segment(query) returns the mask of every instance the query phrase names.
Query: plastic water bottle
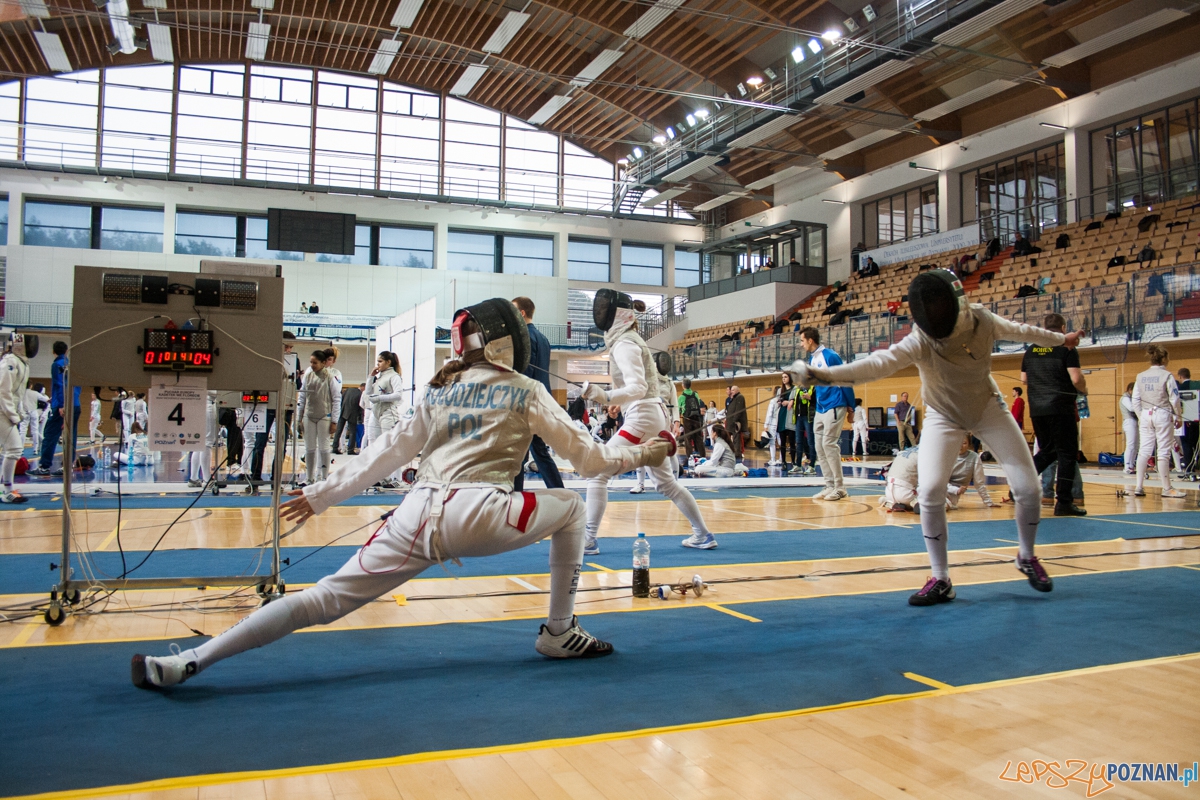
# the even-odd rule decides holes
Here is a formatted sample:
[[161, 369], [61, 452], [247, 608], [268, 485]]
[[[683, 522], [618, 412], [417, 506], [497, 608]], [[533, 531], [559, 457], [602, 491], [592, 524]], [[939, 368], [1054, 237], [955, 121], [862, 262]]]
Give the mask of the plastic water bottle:
[[130, 447], [127, 454], [127, 472], [128, 480], [132, 481], [134, 474], [133, 449], [134, 448]]
[[1090, 411], [1087, 396], [1079, 393], [1076, 397], [1076, 403], [1079, 419], [1086, 419], [1090, 418]]
[[643, 532], [639, 532], [633, 546], [633, 597], [648, 597], [650, 592], [650, 576], [649, 572], [650, 562], [650, 545]]
[[102, 455], [102, 459], [100, 465], [101, 470], [107, 470], [111, 464], [111, 454], [110, 450], [107, 446], [103, 448]]

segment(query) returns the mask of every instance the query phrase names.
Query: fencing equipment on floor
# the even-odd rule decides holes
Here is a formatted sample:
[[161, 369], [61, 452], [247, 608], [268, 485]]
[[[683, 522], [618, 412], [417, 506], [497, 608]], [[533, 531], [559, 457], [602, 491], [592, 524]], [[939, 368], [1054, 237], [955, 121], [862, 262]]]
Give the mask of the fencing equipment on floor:
[[[636, 320], [628, 296], [603, 288], [598, 293], [594, 313], [598, 326], [605, 330], [605, 342], [610, 355], [611, 390], [606, 392], [601, 387], [586, 383], [582, 393], [586, 398], [605, 404], [622, 406], [625, 421], [608, 443], [608, 447], [623, 448], [639, 444], [668, 429], [669, 421], [665, 405], [657, 388], [651, 382], [657, 377], [657, 368], [652, 353], [636, 330]], [[713, 541], [695, 499], [677, 480], [672, 469], [665, 461], [649, 466], [658, 491], [673, 501], [691, 524], [694, 542]], [[607, 505], [607, 480], [603, 476], [589, 480], [587, 492], [587, 550], [596, 554], [596, 536]], [[608, 328], [599, 324], [606, 319]], [[622, 295], [614, 300], [611, 295]]]
[[[957, 280], [950, 272], [943, 280], [957, 284], [958, 316], [950, 335], [938, 339], [926, 332], [920, 324], [899, 343], [851, 363], [822, 370], [798, 362], [788, 369], [797, 383], [856, 385], [885, 377], [909, 366], [917, 365], [928, 410], [918, 455], [921, 482], [918, 491], [923, 532], [936, 579], [948, 580], [946, 509], [946, 488], [965, 434], [970, 431], [985, 443], [1007, 475], [1016, 506], [1020, 559], [1031, 559], [1041, 512], [1039, 483], [1028, 446], [991, 375], [991, 353], [997, 339], [1053, 346], [1065, 344], [1066, 335], [1000, 318], [979, 304], [967, 304]], [[935, 305], [926, 297], [926, 305]]]
[[297, 415], [300, 419], [304, 438], [306, 453], [305, 459], [308, 483], [314, 483], [327, 478], [331, 461], [332, 437], [336, 421], [340, 414], [341, 398], [341, 386], [330, 369], [314, 370], [310, 368], [304, 375], [297, 406]]
[[194, 482], [207, 483], [220, 433], [217, 407], [214, 393], [209, 392], [206, 403], [206, 422], [205, 447], [200, 450], [191, 451], [189, 458], [188, 480]]
[[962, 496], [966, 494], [971, 484], [975, 484], [976, 490], [985, 506], [990, 507], [999, 505], [992, 501], [986, 485], [986, 476], [981, 458], [978, 453], [968, 449], [967, 453], [959, 455], [952, 469], [947, 490], [947, 505], [949, 509], [957, 509]]
[[869, 429], [866, 409], [861, 406], [857, 406], [854, 411], [852, 427], [853, 433], [851, 455], [855, 454], [859, 445], [861, 444], [863, 458], [868, 455], [869, 434]]
[[705, 463], [698, 465], [695, 469], [695, 475], [703, 477], [710, 477], [727, 478], [733, 476], [736, 462], [733, 452], [723, 439], [718, 437], [714, 444], [712, 455]]
[[1139, 453], [1137, 461], [1137, 490], [1142, 491], [1150, 459], [1154, 456], [1157, 448], [1157, 465], [1163, 490], [1171, 489], [1170, 469], [1172, 452], [1176, 446], [1175, 424], [1182, 411], [1180, 394], [1174, 376], [1162, 366], [1154, 365], [1137, 376], [1131, 399], [1131, 405], [1139, 420]]
[[3, 459], [0, 463], [0, 480], [4, 484], [2, 502], [20, 502], [19, 497], [13, 494], [12, 485], [17, 461], [23, 456], [24, 442], [19, 430], [22, 418], [29, 371], [29, 363], [18, 352], [8, 352], [0, 360], [0, 451]]
[[1139, 423], [1137, 414], [1133, 408], [1131, 394], [1127, 393], [1120, 398], [1119, 403], [1122, 421], [1122, 428], [1125, 439], [1125, 447], [1123, 461], [1125, 472], [1131, 474], [1136, 470], [1136, 459], [1139, 452]]
[[98, 399], [92, 399], [90, 405], [89, 428], [89, 441], [95, 441], [98, 437], [102, 436], [99, 429], [101, 422], [101, 401]]
[[662, 461], [667, 446], [659, 441], [648, 447], [613, 448], [596, 444], [570, 420], [541, 384], [509, 369], [484, 362], [469, 367], [443, 388], [429, 387], [412, 414], [362, 451], [361, 455], [325, 481], [305, 488], [303, 493], [317, 514], [365, 489], [422, 454], [416, 485], [385, 525], [335, 574], [325, 577], [313, 587], [272, 602], [217, 637], [180, 656], [200, 671], [227, 657], [276, 640], [298, 628], [333, 622], [440, 562], [498, 554], [550, 537], [550, 613], [546, 624], [552, 634], [570, 629], [583, 554], [584, 506], [577, 492], [561, 489], [513, 493], [509, 490], [534, 434], [539, 435], [586, 477], [603, 476], [636, 468], [648, 460]]

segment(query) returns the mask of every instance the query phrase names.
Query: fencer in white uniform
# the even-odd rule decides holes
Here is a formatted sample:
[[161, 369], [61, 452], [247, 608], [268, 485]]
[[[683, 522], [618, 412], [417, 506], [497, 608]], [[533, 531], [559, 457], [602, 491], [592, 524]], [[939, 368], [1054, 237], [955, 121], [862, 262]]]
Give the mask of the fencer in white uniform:
[[1137, 413], [1133, 410], [1132, 399], [1132, 393], [1137, 382], [1130, 382], [1120, 399], [1119, 404], [1122, 421], [1122, 428], [1125, 440], [1125, 448], [1123, 456], [1124, 474], [1135, 474], [1137, 455], [1140, 449], [1139, 444], [1139, 425]]
[[190, 452], [188, 462], [188, 483], [191, 488], [198, 488], [204, 486], [208, 481], [220, 433], [218, 411], [214, 392], [210, 391], [207, 395], [206, 402], [206, 423], [205, 444], [204, 448]]
[[134, 406], [134, 421], [142, 427], [143, 431], [148, 430], [148, 405], [142, 394], [137, 394]]
[[341, 386], [334, 373], [325, 367], [325, 351], [317, 350], [310, 355], [310, 368], [305, 372], [298, 398], [297, 413], [301, 423], [306, 451], [305, 461], [307, 474], [307, 483], [311, 484], [325, 479], [328, 475], [332, 457], [332, 438], [340, 413], [342, 397]]
[[14, 491], [13, 482], [17, 461], [23, 456], [24, 442], [19, 430], [22, 419], [24, 399], [29, 376], [29, 360], [37, 355], [39, 342], [37, 335], [14, 333], [9, 336], [8, 350], [0, 361], [0, 446], [3, 458], [0, 464], [0, 481], [3, 485], [0, 503], [17, 504], [26, 502], [27, 498]]
[[96, 393], [93, 391], [90, 403], [89, 426], [89, 442], [95, 442], [98, 438], [102, 441], [104, 436], [99, 429], [101, 422], [101, 402]]
[[[364, 393], [372, 410], [371, 423], [373, 430], [371, 440], [388, 433], [407, 413], [411, 414], [411, 408], [406, 408], [404, 401], [405, 387], [400, 371], [400, 365], [397, 356], [388, 350], [378, 353], [376, 372], [368, 377]], [[397, 474], [384, 480], [395, 487], [401, 483]]]
[[[891, 464], [887, 474], [887, 484], [880, 505], [892, 511], [915, 511], [917, 506], [919, 478], [918, 465], [920, 444], [902, 451]], [[957, 509], [962, 497], [974, 482], [978, 493], [985, 506], [992, 507], [1000, 506], [991, 497], [986, 485], [986, 477], [980, 456], [970, 449], [969, 437], [964, 437], [958, 456], [951, 471], [947, 489], [946, 509], [951, 510]]]
[[[669, 421], [669, 429], [678, 439], [679, 424], [678, 395], [674, 382], [670, 377], [671, 363], [669, 353], [658, 352], [654, 354], [658, 392], [667, 409]], [[649, 467], [642, 467], [636, 471], [636, 486], [630, 489], [630, 493], [643, 493], [645, 489], [645, 480], [651, 476]], [[667, 465], [678, 478], [679, 472], [679, 464], [678, 459], [668, 460]]]
[[131, 434], [131, 428], [136, 416], [136, 400], [133, 395], [126, 393], [122, 393], [121, 407], [122, 419], [122, 441], [128, 440]]
[[24, 390], [21, 407], [23, 414], [21, 425], [21, 437], [23, 442], [25, 437], [25, 431], [28, 430], [32, 450], [36, 453], [40, 452], [44, 424], [41, 419], [41, 409], [38, 403], [45, 403], [48, 409], [50, 399], [41, 388], [41, 383], [28, 387]]
[[1016, 506], [1019, 547], [1017, 566], [1037, 591], [1050, 592], [1054, 584], [1033, 552], [1041, 514], [1039, 482], [1028, 446], [991, 375], [991, 357], [995, 341], [1000, 340], [1055, 346], [1077, 347], [1082, 332], [1062, 334], [1000, 318], [979, 304], [969, 304], [957, 276], [946, 270], [929, 270], [916, 276], [908, 288], [910, 312], [917, 327], [899, 343], [848, 364], [816, 369], [799, 360], [788, 368], [798, 385], [855, 385], [883, 378], [913, 364], [918, 367], [928, 411], [917, 459], [921, 479], [918, 491], [922, 529], [934, 574], [920, 591], [908, 598], [911, 605], [925, 606], [952, 600], [956, 596], [950, 579], [947, 554], [946, 489], [963, 438], [969, 430], [986, 443], [1007, 475]]
[[[637, 331], [632, 299], [627, 294], [604, 288], [597, 291], [593, 311], [594, 322], [605, 334], [605, 342], [609, 351], [612, 388], [608, 391], [597, 385], [585, 383], [583, 396], [604, 405], [620, 405], [625, 421], [608, 443], [610, 447], [629, 447], [667, 431], [670, 421], [656, 378], [658, 371], [654, 356]], [[704, 521], [694, 497], [678, 481], [671, 466], [664, 462], [648, 465], [658, 491], [673, 501], [691, 524], [693, 535], [683, 541], [684, 546], [699, 549], [714, 549], [717, 543]], [[598, 554], [597, 532], [607, 505], [607, 478], [594, 476], [587, 485], [587, 542], [585, 554]]]
[[767, 466], [778, 466], [779, 462], [777, 458], [779, 441], [778, 420], [781, 398], [782, 386], [776, 386], [772, 397], [768, 403], [763, 434], [769, 445], [770, 459]]
[[1145, 496], [1144, 483], [1150, 459], [1154, 456], [1157, 446], [1157, 466], [1161, 482], [1163, 498], [1186, 498], [1186, 493], [1171, 486], [1171, 454], [1176, 445], [1175, 427], [1182, 414], [1181, 398], [1174, 375], [1165, 368], [1168, 361], [1168, 352], [1158, 344], [1151, 344], [1146, 351], [1152, 366], [1137, 376], [1132, 394], [1131, 405], [1139, 420], [1140, 447], [1137, 462], [1137, 480], [1134, 496]]
[[356, 494], [422, 453], [416, 484], [386, 524], [339, 571], [306, 590], [273, 601], [212, 640], [177, 655], [163, 657], [133, 656], [132, 675], [135, 685], [149, 688], [176, 684], [230, 656], [268, 644], [299, 628], [330, 623], [406, 582], [434, 564], [512, 551], [550, 537], [550, 592], [548, 617], [534, 645], [538, 652], [552, 658], [598, 657], [613, 653], [613, 646], [587, 633], [574, 618], [575, 596], [582, 564], [585, 529], [584, 503], [576, 492], [564, 489], [512, 492], [513, 481], [535, 433], [567, 458], [583, 476], [601, 476], [663, 461], [671, 447], [656, 437], [641, 446], [617, 448], [598, 445], [575, 425], [539, 382], [520, 374], [529, 357], [528, 331], [508, 300], [495, 298], [455, 313], [451, 348], [462, 359], [450, 362], [435, 377], [414, 410], [328, 480], [291, 493], [303, 495], [284, 504], [284, 517], [301, 522]]
[[867, 414], [861, 398], [856, 398], [852, 424], [852, 443], [851, 456], [855, 455], [857, 447], [861, 445], [863, 459], [868, 455], [869, 431]]

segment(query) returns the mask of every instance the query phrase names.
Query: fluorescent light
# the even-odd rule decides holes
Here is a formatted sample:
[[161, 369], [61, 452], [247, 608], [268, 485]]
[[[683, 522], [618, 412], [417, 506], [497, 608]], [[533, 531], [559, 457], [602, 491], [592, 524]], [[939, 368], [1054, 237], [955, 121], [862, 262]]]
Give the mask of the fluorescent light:
[[841, 31], [833, 28], [827, 30], [822, 34], [822, 38], [831, 43], [838, 41], [842, 35]]
[[669, 16], [672, 12], [683, 4], [686, 0], [656, 0], [658, 1], [623, 32], [625, 37], [637, 39], [649, 33]]
[[832, 199], [823, 199], [822, 201], [823, 203], [839, 205], [845, 205], [845, 202], [843, 201]]
[[939, 172], [939, 169], [920, 165], [915, 162], [909, 162], [909, 167], [919, 170], [934, 172]]
[[483, 46], [483, 51], [491, 53], [501, 53], [531, 16], [529, 14], [515, 11], [509, 11], [505, 18]]
[[808, 41], [808, 46], [814, 55], [818, 54], [822, 51], [823, 47], [819, 39], [813, 38]]
[[1068, 126], [1066, 126], [1054, 123], [1044, 122], [1039, 123], [1040, 126], [1054, 129], [1059, 130], [1068, 130]]
[[20, 7], [27, 17], [45, 19], [50, 17], [51, 15], [44, 0], [20, 0]]
[[706, 109], [702, 108], [695, 111], [695, 116], [700, 119], [703, 120], [707, 119], [711, 113]]
[[802, 63], [805, 59], [805, 51], [803, 45], [798, 45], [790, 52], [795, 63]]
[[142, 0], [142, 4], [144, 8], [150, 9], [167, 10], [167, 4], [166, 0]]
[[676, 137], [676, 133], [672, 127], [668, 126], [665, 130], [666, 134], [669, 139], [673, 139]]
[[698, 123], [694, 114], [688, 113], [685, 118], [688, 125], [693, 127]]
[[616, 163], [621, 166], [626, 166], [630, 163], [628, 158], [624, 157], [618, 159]]
[[763, 78], [759, 76], [752, 76], [747, 78], [745, 82], [752, 87], [756, 88], [760, 86], [763, 82]]
[[450, 94], [458, 96], [467, 96], [487, 71], [486, 65], [473, 64], [466, 67], [462, 74], [449, 91]]
[[251, 21], [248, 25], [248, 31], [245, 52], [245, 58], [260, 61], [265, 59], [266, 52], [269, 41], [271, 27], [270, 24]]
[[652, 142], [659, 145], [664, 145], [667, 141], [667, 136], [659, 134], [652, 137]]
[[1188, 13], [1179, 9], [1167, 8], [1146, 16], [1049, 57], [1042, 60], [1047, 66], [1060, 67], [1070, 64], [1143, 34], [1187, 17]]
[[251, 0], [250, 4], [252, 8], [267, 10], [273, 10], [274, 6], [274, 0]]
[[55, 72], [72, 72], [74, 68], [67, 55], [58, 34], [39, 31], [33, 31], [35, 38], [49, 69]]
[[147, 31], [152, 56], [156, 61], [167, 62], [174, 62], [174, 57], [171, 30], [168, 26], [154, 23], [147, 23]]
[[572, 85], [583, 87], [588, 85], [619, 60], [624, 54], [623, 50], [607, 49], [600, 53], [571, 80]]
[[136, 53], [137, 48], [133, 29], [129, 22], [129, 12], [127, 0], [108, 0], [105, 7], [116, 42], [119, 47], [119, 52], [126, 54]]
[[401, 45], [402, 41], [398, 39], [381, 41], [377, 52], [368, 68], [368, 73], [378, 75], [386, 75], [390, 70]]
[[635, 160], [643, 157], [643, 150], [639, 147], [633, 147], [632, 154]]
[[424, 0], [401, 0], [391, 21], [392, 26], [400, 28], [408, 28], [412, 26], [423, 5]]
[[572, 100], [571, 96], [557, 95], [552, 97], [533, 114], [529, 117], [528, 122], [535, 125], [541, 125], [548, 121], [551, 117]]

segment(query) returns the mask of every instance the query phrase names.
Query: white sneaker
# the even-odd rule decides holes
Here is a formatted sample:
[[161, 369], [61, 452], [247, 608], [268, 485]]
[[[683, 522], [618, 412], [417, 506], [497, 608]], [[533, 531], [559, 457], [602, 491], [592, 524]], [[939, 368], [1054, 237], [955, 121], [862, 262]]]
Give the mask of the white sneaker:
[[814, 500], [826, 500], [828, 493], [833, 490], [827, 488], [819, 491], [813, 497]]
[[177, 653], [163, 657], [152, 657], [139, 654], [133, 656], [131, 663], [131, 676], [133, 684], [137, 687], [146, 689], [167, 687], [180, 684], [199, 671], [196, 661], [188, 661], [179, 655], [177, 645], [171, 645]]
[[544, 623], [540, 628], [535, 647], [537, 652], [550, 658], [593, 658], [611, 655], [614, 651], [613, 646], [588, 633], [578, 624], [577, 617], [573, 617], [571, 628], [558, 635], [551, 634]]
[[639, 484], [634, 487], [632, 487], [629, 491], [630, 494], [639, 494], [644, 493], [645, 489], [643, 484]]
[[1162, 495], [1163, 498], [1174, 499], [1183, 499], [1187, 497], [1186, 492], [1176, 488], [1172, 488], [1163, 490]]
[[823, 499], [827, 501], [838, 501], [848, 497], [848, 493], [841, 489], [835, 489], [828, 491]]
[[597, 538], [590, 537], [585, 539], [584, 555], [587, 555], [591, 556], [600, 554]]
[[28, 498], [22, 495], [16, 493], [10, 490], [1, 495], [0, 496], [0, 503], [7, 504], [18, 504], [27, 502]]
[[694, 534], [683, 541], [682, 545], [689, 548], [706, 550], [715, 549], [719, 546], [712, 533]]

